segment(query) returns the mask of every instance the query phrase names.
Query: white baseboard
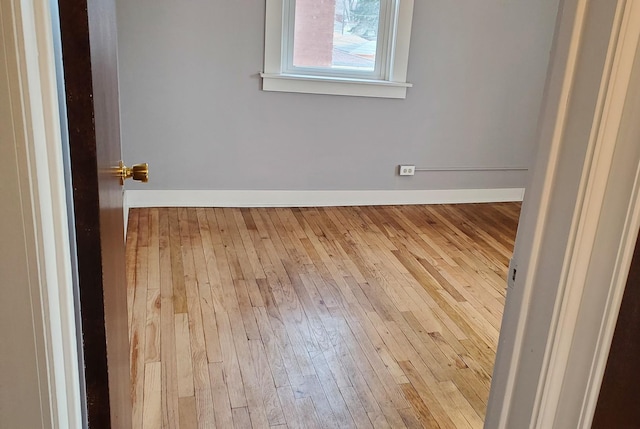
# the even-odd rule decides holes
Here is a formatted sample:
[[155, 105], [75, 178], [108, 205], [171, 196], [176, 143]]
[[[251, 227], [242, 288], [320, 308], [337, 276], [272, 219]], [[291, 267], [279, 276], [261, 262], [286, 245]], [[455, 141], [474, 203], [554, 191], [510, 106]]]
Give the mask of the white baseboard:
[[500, 188], [494, 189], [417, 190], [331, 191], [235, 190], [126, 190], [125, 195], [125, 208], [148, 207], [302, 207], [335, 206], [439, 204], [470, 203], [503, 202], [522, 201], [524, 194], [524, 188]]

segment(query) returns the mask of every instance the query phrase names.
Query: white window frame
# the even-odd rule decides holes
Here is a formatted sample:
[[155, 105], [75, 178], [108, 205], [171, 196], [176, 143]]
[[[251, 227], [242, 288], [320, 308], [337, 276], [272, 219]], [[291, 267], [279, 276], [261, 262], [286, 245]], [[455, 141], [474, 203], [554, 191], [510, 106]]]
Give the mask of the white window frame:
[[291, 58], [293, 38], [294, 14], [293, 8], [294, 0], [266, 0], [264, 73], [260, 73], [263, 79], [263, 91], [272, 91], [391, 98], [406, 98], [406, 90], [413, 85], [406, 82], [414, 0], [382, 0], [381, 28], [376, 57], [376, 67], [375, 72], [330, 70], [318, 68], [294, 67]]

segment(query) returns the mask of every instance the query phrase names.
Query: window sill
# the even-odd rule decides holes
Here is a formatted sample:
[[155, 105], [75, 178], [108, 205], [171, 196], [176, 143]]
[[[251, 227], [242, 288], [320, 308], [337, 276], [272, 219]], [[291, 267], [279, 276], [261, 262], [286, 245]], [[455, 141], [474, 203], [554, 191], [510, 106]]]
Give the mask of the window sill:
[[263, 91], [270, 91], [338, 95], [402, 99], [406, 98], [406, 90], [413, 84], [380, 80], [374, 80], [317, 76], [283, 74], [261, 73], [263, 80]]

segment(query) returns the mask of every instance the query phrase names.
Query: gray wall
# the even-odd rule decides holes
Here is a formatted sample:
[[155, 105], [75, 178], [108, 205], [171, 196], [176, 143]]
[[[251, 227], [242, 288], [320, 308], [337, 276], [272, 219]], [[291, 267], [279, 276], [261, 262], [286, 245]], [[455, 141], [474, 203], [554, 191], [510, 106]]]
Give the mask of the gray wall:
[[292, 190], [431, 189], [524, 187], [528, 172], [421, 172], [411, 179], [396, 176], [396, 166], [404, 162], [429, 167], [530, 167], [535, 149], [536, 130], [559, 0], [416, 0], [408, 77], [413, 86], [404, 100], [261, 92], [258, 74], [263, 63], [264, 0], [194, 0], [186, 3], [173, 0], [118, 0], [122, 128], [125, 161], [151, 163], [152, 179], [148, 185], [128, 184], [129, 189], [283, 189]]

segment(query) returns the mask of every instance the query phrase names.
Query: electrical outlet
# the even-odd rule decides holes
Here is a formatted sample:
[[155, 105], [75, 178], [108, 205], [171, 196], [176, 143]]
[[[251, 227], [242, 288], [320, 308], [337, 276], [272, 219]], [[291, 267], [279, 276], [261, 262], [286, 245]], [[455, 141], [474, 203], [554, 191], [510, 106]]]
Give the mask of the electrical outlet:
[[415, 165], [400, 165], [399, 168], [399, 175], [402, 176], [411, 176], [415, 175]]

